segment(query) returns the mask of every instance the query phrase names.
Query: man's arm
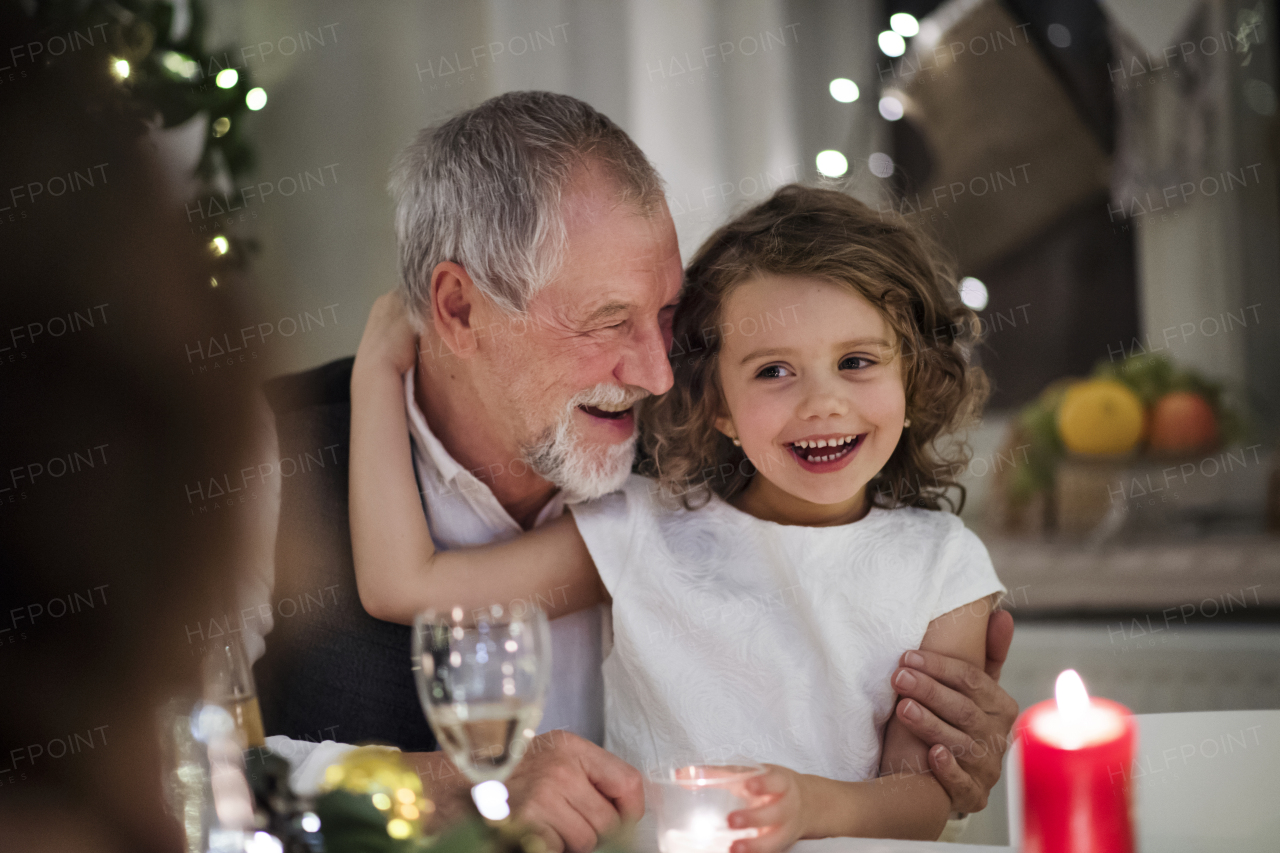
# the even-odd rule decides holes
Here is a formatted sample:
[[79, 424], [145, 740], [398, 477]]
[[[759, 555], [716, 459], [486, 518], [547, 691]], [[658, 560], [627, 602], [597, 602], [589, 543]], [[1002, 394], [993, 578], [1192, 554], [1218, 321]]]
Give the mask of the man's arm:
[[993, 611], [987, 625], [985, 671], [965, 661], [929, 651], [909, 651], [903, 655], [900, 666], [891, 679], [900, 697], [896, 710], [897, 720], [929, 746], [928, 761], [937, 779], [950, 796], [953, 811], [966, 813], [984, 809], [991, 789], [1000, 778], [1003, 756], [1010, 744], [1010, 733], [1018, 712], [1018, 705], [997, 683], [1013, 637], [1013, 617], [1004, 610]]

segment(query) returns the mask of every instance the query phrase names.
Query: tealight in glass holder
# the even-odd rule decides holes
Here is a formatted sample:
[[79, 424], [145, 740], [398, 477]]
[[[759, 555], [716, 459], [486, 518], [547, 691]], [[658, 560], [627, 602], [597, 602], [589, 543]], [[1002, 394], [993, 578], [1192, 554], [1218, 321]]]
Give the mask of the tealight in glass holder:
[[691, 765], [665, 768], [649, 775], [650, 796], [656, 815], [658, 846], [661, 853], [727, 853], [733, 842], [739, 839], [757, 837], [757, 828], [730, 829], [727, 820], [729, 813], [756, 805], [761, 800], [746, 792], [747, 781], [765, 771], [762, 766], [750, 764], [729, 765]]

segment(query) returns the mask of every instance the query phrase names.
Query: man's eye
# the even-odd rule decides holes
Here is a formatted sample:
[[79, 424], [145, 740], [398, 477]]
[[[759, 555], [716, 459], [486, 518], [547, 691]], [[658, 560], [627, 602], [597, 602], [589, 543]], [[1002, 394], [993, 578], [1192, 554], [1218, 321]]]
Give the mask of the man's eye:
[[768, 365], [760, 370], [757, 374], [757, 378], [773, 379], [774, 378], [782, 378], [791, 374], [789, 368], [779, 365]]
[[856, 370], [860, 370], [875, 365], [871, 360], [860, 356], [847, 356], [840, 361], [839, 369], [843, 370], [847, 369]]

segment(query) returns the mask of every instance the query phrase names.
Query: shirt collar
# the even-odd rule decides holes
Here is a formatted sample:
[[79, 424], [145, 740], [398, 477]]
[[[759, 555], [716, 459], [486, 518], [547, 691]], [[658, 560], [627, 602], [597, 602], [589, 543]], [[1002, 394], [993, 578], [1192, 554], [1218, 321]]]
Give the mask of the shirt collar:
[[460, 474], [471, 474], [451, 456], [431, 430], [424, 415], [418, 405], [415, 398], [416, 368], [410, 368], [405, 375], [405, 383], [406, 411], [412, 436], [445, 482], [451, 484]]
[[[470, 501], [479, 500], [484, 505], [497, 512], [517, 530], [521, 529], [500, 504], [487, 485], [454, 459], [430, 428], [425, 416], [417, 403], [415, 394], [416, 380], [416, 368], [410, 368], [405, 375], [405, 407], [413, 442], [425, 459], [438, 475], [443, 484], [451, 485], [462, 479], [458, 492], [469, 496]], [[534, 523], [536, 527], [562, 514], [565, 504], [574, 500], [562, 489], [557, 491], [539, 513]]]

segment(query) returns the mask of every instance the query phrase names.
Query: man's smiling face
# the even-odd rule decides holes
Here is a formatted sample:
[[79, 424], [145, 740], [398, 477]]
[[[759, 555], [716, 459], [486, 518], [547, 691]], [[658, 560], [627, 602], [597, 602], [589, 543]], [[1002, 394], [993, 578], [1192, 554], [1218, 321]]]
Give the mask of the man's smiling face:
[[585, 498], [618, 489], [631, 467], [636, 437], [635, 402], [648, 395], [665, 393], [674, 382], [668, 360], [672, 316], [683, 277], [674, 223], [664, 202], [648, 216], [618, 199], [615, 184], [598, 169], [583, 168], [566, 189], [563, 204], [567, 241], [564, 262], [558, 277], [529, 300], [526, 316], [513, 321], [489, 305], [477, 306], [477, 323], [501, 330], [479, 344], [481, 392], [509, 402], [511, 439], [534, 469], [557, 485]]

